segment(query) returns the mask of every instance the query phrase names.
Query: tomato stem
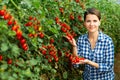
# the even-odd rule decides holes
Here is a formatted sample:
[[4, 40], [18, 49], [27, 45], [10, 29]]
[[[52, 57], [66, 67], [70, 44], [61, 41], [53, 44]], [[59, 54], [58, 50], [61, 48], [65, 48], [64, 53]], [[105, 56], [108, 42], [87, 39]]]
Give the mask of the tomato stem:
[[19, 10], [21, 9], [15, 4], [15, 2], [13, 0], [10, 0], [13, 5]]

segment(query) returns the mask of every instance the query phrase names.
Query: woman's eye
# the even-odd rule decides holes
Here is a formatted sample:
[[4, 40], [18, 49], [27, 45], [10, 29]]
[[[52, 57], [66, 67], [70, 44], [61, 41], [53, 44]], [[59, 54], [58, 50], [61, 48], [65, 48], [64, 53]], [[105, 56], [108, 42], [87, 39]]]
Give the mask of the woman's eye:
[[97, 22], [97, 20], [94, 20], [94, 22]]
[[85, 21], [88, 22], [90, 22], [90, 20]]

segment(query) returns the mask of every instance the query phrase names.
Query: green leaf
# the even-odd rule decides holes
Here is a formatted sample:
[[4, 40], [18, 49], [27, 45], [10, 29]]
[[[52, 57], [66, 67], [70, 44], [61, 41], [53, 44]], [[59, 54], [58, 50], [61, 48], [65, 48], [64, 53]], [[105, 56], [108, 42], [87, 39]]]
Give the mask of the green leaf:
[[17, 65], [21, 67], [24, 67], [26, 65], [22, 64], [24, 63], [16, 62]]
[[23, 74], [25, 74], [25, 76], [29, 77], [33, 76], [32, 75], [30, 68], [26, 69], [24, 72], [23, 70]]
[[40, 73], [40, 68], [39, 67], [35, 67], [34, 70], [34, 71], [38, 73], [39, 71]]
[[38, 0], [33, 0], [33, 6], [38, 9], [40, 5], [40, 1]]
[[16, 80], [14, 77], [10, 76], [9, 75], [8, 80]]
[[36, 65], [38, 61], [37, 60], [32, 58], [30, 61], [31, 66], [32, 65]]
[[13, 31], [10, 31], [9, 29], [8, 34], [9, 36], [13, 36], [17, 34]]
[[3, 51], [7, 51], [8, 50], [8, 46], [7, 43], [2, 43], [1, 46], [1, 50]]
[[5, 71], [8, 67], [8, 65], [7, 64], [4, 64], [0, 66], [0, 72], [2, 72], [3, 71], [4, 73], [4, 69]]
[[67, 79], [68, 75], [67, 71], [66, 70], [63, 74], [63, 78], [66, 79]]
[[58, 33], [57, 29], [50, 27], [49, 29], [52, 33], [57, 34], [58, 34]]
[[51, 70], [52, 67], [48, 64], [49, 65], [42, 64], [41, 67], [42, 65], [42, 69], [49, 70]]
[[12, 53], [15, 53], [13, 55], [17, 57], [19, 54], [19, 49], [17, 45], [13, 45], [12, 48]]
[[54, 75], [57, 71], [55, 69], [51, 69], [51, 71]]

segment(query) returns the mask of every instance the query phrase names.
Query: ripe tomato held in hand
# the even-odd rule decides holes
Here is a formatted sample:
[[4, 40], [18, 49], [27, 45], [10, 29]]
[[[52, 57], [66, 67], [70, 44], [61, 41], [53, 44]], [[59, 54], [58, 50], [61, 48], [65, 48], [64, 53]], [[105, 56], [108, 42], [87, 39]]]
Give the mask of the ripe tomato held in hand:
[[73, 58], [72, 59], [72, 63], [74, 64], [78, 63], [82, 60], [84, 60], [86, 59], [82, 57], [82, 58], [77, 56]]
[[73, 37], [70, 33], [66, 33], [66, 35], [70, 41], [71, 39], [72, 41]]

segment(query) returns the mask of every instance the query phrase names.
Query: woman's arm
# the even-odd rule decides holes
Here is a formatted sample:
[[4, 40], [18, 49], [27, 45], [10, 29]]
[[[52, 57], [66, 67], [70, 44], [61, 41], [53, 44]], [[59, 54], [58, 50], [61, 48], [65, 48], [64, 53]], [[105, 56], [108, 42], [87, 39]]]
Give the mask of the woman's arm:
[[77, 48], [77, 46], [73, 46], [72, 45], [73, 49], [72, 52], [73, 50], [73, 55], [76, 56], [78, 56], [77, 51], [78, 53]]
[[78, 53], [77, 55], [78, 51], [77, 50], [77, 46], [76, 42], [74, 38], [70, 39], [67, 35], [66, 37], [70, 43], [72, 45], [73, 49], [72, 51], [74, 56], [78, 56]]
[[87, 64], [88, 64], [96, 68], [99, 68], [99, 64], [95, 62], [91, 61], [87, 59], [84, 60], [80, 63]]

